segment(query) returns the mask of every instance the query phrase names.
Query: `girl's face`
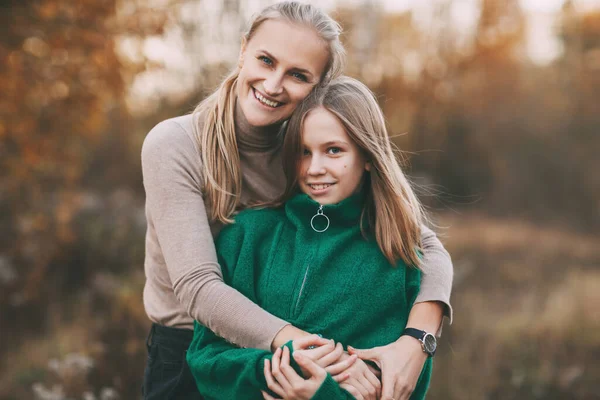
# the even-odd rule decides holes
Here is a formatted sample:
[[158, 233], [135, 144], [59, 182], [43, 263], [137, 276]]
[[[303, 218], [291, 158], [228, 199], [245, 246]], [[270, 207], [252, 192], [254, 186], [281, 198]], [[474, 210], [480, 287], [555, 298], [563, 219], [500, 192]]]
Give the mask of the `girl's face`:
[[298, 173], [300, 189], [321, 205], [336, 204], [350, 196], [360, 188], [365, 171], [369, 171], [371, 166], [361, 150], [348, 135], [343, 125], [335, 115], [321, 107], [310, 111], [304, 120], [302, 135], [303, 153]]
[[312, 29], [280, 20], [272, 19], [262, 23], [248, 42], [243, 44], [240, 56], [241, 67], [237, 87], [238, 103], [250, 125], [257, 127], [268, 126], [288, 119], [297, 106], [310, 92], [319, 81], [328, 61], [329, 55], [325, 42]]

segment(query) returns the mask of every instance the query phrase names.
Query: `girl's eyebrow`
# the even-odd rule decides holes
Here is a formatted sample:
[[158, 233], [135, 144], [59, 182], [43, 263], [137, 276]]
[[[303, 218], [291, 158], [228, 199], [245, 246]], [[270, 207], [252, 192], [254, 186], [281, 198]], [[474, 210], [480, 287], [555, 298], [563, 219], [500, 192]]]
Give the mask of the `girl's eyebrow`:
[[[312, 72], [306, 69], [302, 68], [295, 67], [291, 69], [293, 70], [293, 71], [302, 73], [310, 76], [311, 79], [314, 75]], [[273, 60], [274, 63], [277, 63], [277, 58], [267, 51], [265, 50], [259, 49], [259, 53], [260, 51]]]
[[323, 144], [323, 146], [340, 145], [340, 144], [344, 145], [348, 145], [348, 143], [344, 141], [340, 140], [332, 140], [334, 141], [329, 141]]

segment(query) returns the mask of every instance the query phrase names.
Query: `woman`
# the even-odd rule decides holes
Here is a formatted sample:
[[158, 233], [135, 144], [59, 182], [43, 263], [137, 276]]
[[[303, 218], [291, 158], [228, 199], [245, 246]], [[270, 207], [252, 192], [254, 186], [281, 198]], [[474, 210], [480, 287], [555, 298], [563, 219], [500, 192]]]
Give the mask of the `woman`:
[[[216, 247], [226, 282], [265, 309], [303, 329], [323, 335], [347, 346], [376, 347], [393, 342], [406, 327], [409, 311], [420, 289], [419, 248], [422, 213], [419, 203], [395, 158], [385, 126], [383, 115], [373, 95], [365, 85], [352, 78], [341, 78], [312, 94], [296, 111], [289, 122], [283, 150], [287, 183], [280, 207], [243, 211], [235, 217], [235, 223], [224, 228], [217, 240]], [[338, 360], [314, 356], [320, 349], [308, 350], [301, 340], [295, 340], [272, 355], [270, 351], [235, 347], [206, 328], [196, 322], [194, 337], [186, 357], [202, 395], [209, 399], [260, 399], [267, 387], [283, 399], [336, 399], [373, 397], [359, 385], [337, 384], [327, 371]], [[429, 383], [431, 364], [428, 360], [411, 399], [423, 399]], [[297, 351], [305, 351], [299, 360], [307, 379], [300, 376], [289, 363]]]
[[[145, 399], [197, 398], [198, 394], [185, 360], [185, 354], [193, 335], [193, 321], [197, 320], [225, 339], [240, 346], [274, 350], [290, 340], [305, 336], [305, 332], [268, 313], [234, 289], [224, 284], [214, 248], [213, 237], [223, 225], [229, 223], [233, 211], [254, 202], [271, 201], [281, 194], [285, 185], [281, 164], [280, 148], [284, 124], [297, 106], [315, 87], [325, 85], [342, 71], [344, 53], [339, 38], [340, 30], [338, 24], [315, 7], [294, 2], [282, 2], [266, 8], [253, 21], [242, 41], [239, 64], [212, 95], [199, 104], [194, 114], [163, 121], [148, 134], [142, 149], [142, 159], [148, 227], [146, 238], [144, 305], [148, 316], [153, 323], [148, 339], [148, 360], [144, 377]], [[449, 297], [452, 278], [452, 267], [450, 258], [432, 232], [424, 229], [422, 235], [424, 276], [419, 297], [410, 317], [411, 324], [429, 332], [440, 328], [443, 311], [450, 317]], [[382, 363], [383, 390], [407, 394], [416, 381], [426, 358], [418, 342], [401, 338], [387, 349], [376, 349]]]

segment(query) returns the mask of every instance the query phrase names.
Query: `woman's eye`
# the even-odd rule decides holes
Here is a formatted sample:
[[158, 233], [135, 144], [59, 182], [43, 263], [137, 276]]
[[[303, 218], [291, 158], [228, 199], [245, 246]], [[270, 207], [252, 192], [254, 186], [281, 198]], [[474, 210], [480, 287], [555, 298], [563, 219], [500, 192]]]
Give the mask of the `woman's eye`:
[[334, 155], [339, 154], [341, 151], [342, 150], [338, 147], [331, 147], [327, 149], [327, 151], [328, 153]]
[[290, 74], [295, 78], [303, 82], [307, 82], [308, 80], [308, 78], [303, 74], [298, 72], [294, 72]]
[[272, 60], [269, 57], [265, 56], [259, 56], [258, 59], [262, 61], [264, 64], [269, 65], [269, 66], [273, 64]]
[[306, 156], [306, 155], [310, 155], [310, 151], [306, 149], [303, 150], [303, 155]]

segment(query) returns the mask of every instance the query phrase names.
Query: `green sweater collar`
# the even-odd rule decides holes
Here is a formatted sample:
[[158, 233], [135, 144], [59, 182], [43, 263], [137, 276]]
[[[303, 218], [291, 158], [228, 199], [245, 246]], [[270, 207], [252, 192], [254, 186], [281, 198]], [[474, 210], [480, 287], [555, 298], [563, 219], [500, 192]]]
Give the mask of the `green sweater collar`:
[[321, 216], [314, 217], [319, 211], [321, 205], [305, 194], [299, 194], [286, 202], [285, 208], [285, 212], [289, 220], [300, 230], [307, 230], [316, 233], [311, 226], [311, 219], [316, 229], [321, 230], [325, 228], [327, 224], [327, 219], [329, 220], [329, 226], [325, 232], [348, 228], [349, 227], [360, 227], [360, 221], [365, 198], [364, 191], [361, 191], [353, 195], [336, 204], [322, 206], [322, 212], [327, 218]]

